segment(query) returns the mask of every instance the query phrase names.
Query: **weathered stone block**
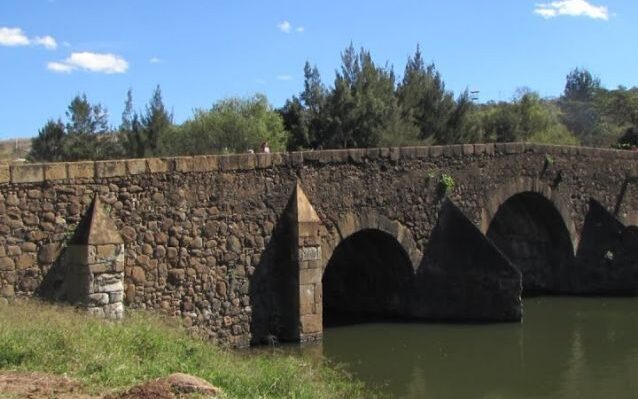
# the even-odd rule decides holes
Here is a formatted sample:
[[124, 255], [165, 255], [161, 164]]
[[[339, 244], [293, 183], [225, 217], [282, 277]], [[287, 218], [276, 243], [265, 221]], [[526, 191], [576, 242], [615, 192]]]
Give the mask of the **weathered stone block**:
[[195, 159], [192, 157], [177, 157], [172, 160], [175, 162], [175, 169], [177, 172], [181, 172], [185, 173], [190, 172], [197, 172], [197, 169], [195, 167]]
[[39, 219], [36, 214], [28, 213], [24, 213], [22, 216], [22, 220], [25, 225], [30, 226], [35, 226], [39, 224]]
[[220, 170], [225, 171], [229, 171], [236, 170], [240, 169], [240, 155], [224, 155], [219, 157], [219, 162]]
[[303, 248], [299, 248], [299, 260], [300, 262], [307, 261], [311, 261], [320, 260], [321, 258], [321, 247], [301, 247]]
[[367, 152], [363, 149], [348, 149], [349, 157], [350, 162], [355, 163], [359, 163], [363, 162], [363, 160]]
[[50, 244], [46, 244], [41, 247], [38, 256], [38, 260], [43, 263], [48, 264], [53, 263], [58, 257], [60, 253], [60, 245], [57, 243]]
[[10, 175], [10, 170], [8, 165], [0, 165], [0, 183], [5, 183], [10, 181], [11, 173]]
[[97, 245], [96, 248], [96, 258], [99, 259], [112, 258], [116, 256], [117, 254], [117, 250], [119, 246], [118, 246], [114, 244], [108, 244], [104, 245]]
[[256, 158], [256, 167], [261, 169], [268, 168], [272, 166], [272, 159], [271, 154], [263, 153], [259, 153], [254, 155]]
[[44, 164], [25, 164], [23, 165], [16, 165], [10, 167], [11, 175], [11, 183], [27, 183], [40, 182], [44, 181]]
[[321, 269], [311, 268], [305, 268], [300, 270], [299, 275], [299, 280], [300, 284], [320, 284], [322, 280], [323, 272]]
[[145, 272], [143, 268], [138, 266], [134, 266], [136, 267], [133, 267], [131, 277], [136, 284], [141, 284], [145, 282], [146, 282], [146, 276]]
[[400, 158], [403, 159], [416, 159], [416, 147], [401, 147], [400, 150]]
[[91, 264], [88, 266], [91, 273], [94, 274], [99, 274], [106, 273], [114, 271], [111, 266], [112, 265], [108, 262], [105, 262], [101, 263], [97, 263]]
[[62, 180], [67, 179], [67, 163], [49, 163], [44, 165], [44, 179], [48, 181], [58, 180]]
[[307, 334], [320, 333], [322, 330], [322, 316], [319, 314], [307, 314], [301, 316], [300, 320], [301, 328], [301, 334]]
[[36, 261], [35, 254], [31, 253], [21, 255], [17, 258], [16, 265], [19, 270], [23, 270], [31, 268], [35, 266], [36, 265]]
[[463, 144], [462, 147], [462, 151], [463, 155], [473, 155], [474, 153], [474, 145], [472, 144]]
[[113, 292], [109, 293], [109, 302], [112, 303], [123, 302], [124, 298], [124, 293], [122, 292]]
[[124, 290], [124, 286], [122, 281], [117, 281], [113, 282], [109, 280], [102, 282], [95, 281], [93, 287], [93, 292], [97, 293], [99, 292], [106, 293], [122, 291]]
[[167, 159], [159, 158], [150, 158], [146, 160], [147, 165], [149, 173], [165, 173], [170, 171], [170, 164], [171, 160]]
[[103, 306], [108, 304], [109, 302], [109, 295], [105, 293], [98, 293], [94, 294], [89, 294], [88, 297], [88, 305], [91, 306]]
[[29, 242], [23, 242], [20, 246], [22, 251], [27, 252], [36, 252], [37, 250], [37, 246], [35, 243]]
[[523, 143], [505, 143], [505, 153], [508, 154], [516, 154], [523, 153], [525, 150], [525, 144]]
[[288, 155], [284, 153], [271, 153], [271, 162], [272, 166], [279, 166], [286, 165], [288, 162]]
[[415, 147], [415, 157], [418, 159], [425, 159], [429, 158], [430, 154], [430, 150], [429, 147], [425, 146], [418, 146], [420, 147]]
[[22, 252], [21, 248], [19, 246], [15, 245], [10, 245], [6, 247], [6, 251], [7, 255], [12, 256], [16, 256], [21, 254]]
[[381, 156], [380, 153], [380, 149], [378, 148], [369, 148], [364, 150], [367, 158], [372, 160], [376, 160], [377, 159]]
[[93, 178], [95, 175], [95, 162], [75, 162], [73, 163], [67, 163], [67, 169], [68, 177], [69, 179], [84, 178]]
[[172, 269], [168, 271], [168, 273], [169, 281], [174, 284], [178, 284], [182, 282], [185, 278], [186, 273], [184, 269]]
[[444, 146], [432, 146], [430, 147], [429, 148], [429, 153], [430, 157], [435, 158], [440, 157], [444, 154], [443, 153]]
[[147, 164], [145, 159], [129, 159], [131, 160], [126, 160], [126, 167], [128, 175], [132, 175], [143, 174], [147, 172]]
[[390, 160], [395, 162], [399, 161], [400, 158], [401, 160], [401, 149], [398, 147], [393, 147], [389, 148], [389, 158]]
[[299, 294], [299, 314], [303, 315], [312, 314], [316, 313], [315, 302], [315, 285], [309, 285], [311, 286], [301, 287]]
[[443, 156], [450, 158], [454, 158], [459, 157], [463, 155], [463, 145], [445, 145], [447, 146], [443, 146]]
[[486, 145], [484, 144], [474, 144], [474, 153], [477, 155], [481, 155], [486, 153]]
[[126, 176], [126, 161], [95, 161], [95, 169], [96, 177], [100, 178], [107, 177]]

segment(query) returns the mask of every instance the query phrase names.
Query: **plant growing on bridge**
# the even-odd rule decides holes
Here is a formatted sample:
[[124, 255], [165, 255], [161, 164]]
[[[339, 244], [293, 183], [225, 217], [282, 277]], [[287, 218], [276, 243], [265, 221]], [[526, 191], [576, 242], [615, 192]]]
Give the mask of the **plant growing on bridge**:
[[440, 175], [439, 185], [443, 193], [446, 193], [453, 190], [455, 186], [455, 181], [453, 177], [453, 176], [444, 173]]
[[551, 155], [547, 154], [545, 154], [545, 165], [549, 167], [549, 166], [553, 165], [555, 161], [553, 157]]

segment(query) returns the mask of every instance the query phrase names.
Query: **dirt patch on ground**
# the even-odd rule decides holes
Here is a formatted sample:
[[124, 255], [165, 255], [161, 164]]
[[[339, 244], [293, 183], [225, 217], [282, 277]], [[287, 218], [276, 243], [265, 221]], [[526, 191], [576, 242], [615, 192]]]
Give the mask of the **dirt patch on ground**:
[[149, 399], [153, 398], [162, 399], [168, 399], [187, 398], [192, 394], [196, 394], [198, 398], [215, 398], [221, 393], [220, 389], [210, 384], [206, 381], [200, 378], [178, 372], [167, 377], [154, 380], [141, 385], [136, 386], [124, 392], [105, 396], [104, 399]]
[[193, 394], [198, 398], [211, 398], [218, 397], [221, 391], [204, 380], [193, 376], [177, 373], [164, 378], [153, 380], [118, 393], [111, 393], [103, 395], [89, 395], [79, 382], [67, 377], [35, 372], [15, 372], [5, 371], [0, 373], [0, 398], [5, 399], [99, 399], [170, 399], [187, 398]]
[[99, 397], [84, 394], [81, 384], [74, 380], [67, 377], [35, 372], [0, 372], [0, 393], [2, 398], [11, 399], [25, 398], [30, 399], [48, 399], [52, 398], [67, 399], [95, 399]]

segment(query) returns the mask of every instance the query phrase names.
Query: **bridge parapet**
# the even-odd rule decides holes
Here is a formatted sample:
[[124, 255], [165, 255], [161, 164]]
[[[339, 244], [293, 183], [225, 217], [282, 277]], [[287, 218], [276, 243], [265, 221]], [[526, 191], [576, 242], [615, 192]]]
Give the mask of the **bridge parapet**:
[[143, 174], [178, 172], [182, 173], [199, 172], [252, 170], [286, 166], [291, 167], [298, 167], [302, 165], [356, 163], [386, 159], [397, 162], [403, 160], [450, 158], [458, 158], [475, 155], [506, 155], [521, 154], [526, 152], [552, 155], [579, 155], [604, 159], [638, 159], [638, 152], [612, 149], [549, 145], [517, 142], [509, 143], [465, 144], [439, 146], [395, 147], [356, 149], [319, 150], [266, 154], [262, 153], [250, 154], [212, 155], [93, 161], [54, 163], [41, 163], [0, 166], [0, 183], [33, 183], [49, 181], [97, 178], [122, 177]]

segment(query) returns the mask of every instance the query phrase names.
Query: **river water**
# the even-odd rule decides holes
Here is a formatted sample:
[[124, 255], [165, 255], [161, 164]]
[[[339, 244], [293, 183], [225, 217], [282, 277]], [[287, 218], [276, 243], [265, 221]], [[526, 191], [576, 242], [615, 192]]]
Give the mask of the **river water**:
[[518, 399], [545, 398], [638, 398], [638, 299], [545, 297], [524, 299], [524, 323], [483, 324], [370, 323], [326, 329], [322, 343], [284, 349], [307, 356], [326, 359], [343, 364], [345, 368], [372, 387], [381, 397], [434, 399], [441, 398], [514, 398]]

